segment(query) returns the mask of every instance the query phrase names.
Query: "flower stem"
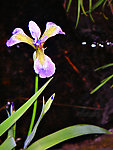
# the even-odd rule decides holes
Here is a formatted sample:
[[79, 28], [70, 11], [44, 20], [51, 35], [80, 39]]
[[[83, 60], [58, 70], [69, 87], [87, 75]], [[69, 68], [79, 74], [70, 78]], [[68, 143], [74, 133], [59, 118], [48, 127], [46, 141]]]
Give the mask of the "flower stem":
[[[31, 132], [34, 124], [36, 114], [37, 106], [37, 99], [34, 103], [33, 111], [32, 116], [32, 117], [29, 129], [28, 133], [28, 137]], [[35, 78], [35, 94], [38, 90], [38, 75], [36, 75]]]

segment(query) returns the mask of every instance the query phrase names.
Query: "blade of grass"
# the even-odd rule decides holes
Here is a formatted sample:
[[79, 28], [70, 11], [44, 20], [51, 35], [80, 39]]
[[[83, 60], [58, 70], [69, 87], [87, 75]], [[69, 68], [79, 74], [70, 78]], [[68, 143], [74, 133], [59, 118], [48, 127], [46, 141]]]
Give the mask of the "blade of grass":
[[112, 78], [113, 78], [113, 74], [111, 75], [102, 81], [103, 82], [94, 89], [89, 93], [92, 94], [98, 90], [100, 88], [107, 82]]
[[[100, 0], [98, 1], [97, 1], [91, 9], [90, 11], [92, 12], [93, 11], [98, 7], [104, 2], [104, 0]], [[86, 13], [89, 13], [89, 11], [86, 11]]]
[[13, 137], [9, 137], [11, 138], [7, 138], [1, 146], [0, 144], [0, 150], [12, 150], [16, 145], [16, 143]]
[[103, 3], [102, 9], [103, 15], [106, 20], [108, 20], [108, 18], [105, 14], [104, 12], [105, 6], [108, 0], [104, 0], [106, 1]]
[[42, 92], [46, 87], [52, 79], [51, 77], [44, 85], [41, 89], [40, 87], [40, 90], [35, 93], [27, 102], [23, 105], [14, 113], [8, 118], [3, 122], [0, 124], [0, 136], [6, 131], [20, 118], [27, 110], [34, 102], [37, 98]]
[[[12, 130], [10, 134], [10, 131], [8, 131], [9, 134], [8, 135], [9, 137], [13, 137], [15, 140], [16, 132], [16, 123], [8, 130]], [[15, 110], [13, 102], [12, 103], [10, 109], [10, 113], [11, 115], [16, 112], [15, 111]]]
[[[15, 141], [16, 129], [16, 123], [12, 126], [11, 127], [8, 131], [8, 138], [13, 137]], [[8, 111], [7, 110], [8, 116], [9, 118], [11, 114], [12, 115], [15, 111], [13, 101], [10, 108], [10, 115]], [[15, 150], [15, 148], [11, 149], [14, 150]]]
[[83, 135], [92, 134], [98, 134], [111, 133], [105, 129], [92, 125], [83, 124], [81, 125], [77, 125], [68, 127], [58, 131], [49, 135], [45, 137], [40, 139], [27, 148], [26, 150], [44, 150], [49, 148], [57, 144], [69, 139]]
[[95, 10], [95, 9], [101, 5], [105, 0], [98, 0], [100, 1], [96, 2], [97, 3], [93, 6], [91, 11]]
[[69, 0], [66, 11], [67, 13], [69, 11], [72, 1], [73, 0]]
[[84, 10], [83, 0], [80, 0], [80, 3], [82, 11], [85, 16], [87, 16], [85, 9]]
[[107, 68], [108, 67], [113, 66], [113, 63], [112, 63], [105, 65], [98, 68], [93, 71], [98, 71], [98, 70]]
[[92, 6], [92, 0], [89, 0], [89, 15], [92, 21], [94, 22], [94, 20], [91, 14]]
[[54, 93], [48, 100], [46, 103], [46, 105], [44, 99], [43, 100], [43, 104], [41, 113], [38, 120], [35, 125], [32, 131], [25, 141], [24, 145], [24, 149], [28, 146], [34, 137], [36, 133], [37, 128], [40, 122], [47, 111], [49, 110], [52, 103], [54, 99], [55, 95]]
[[80, 2], [82, 1], [78, 0], [78, 5], [77, 18], [75, 28], [76, 29], [78, 25], [80, 16]]

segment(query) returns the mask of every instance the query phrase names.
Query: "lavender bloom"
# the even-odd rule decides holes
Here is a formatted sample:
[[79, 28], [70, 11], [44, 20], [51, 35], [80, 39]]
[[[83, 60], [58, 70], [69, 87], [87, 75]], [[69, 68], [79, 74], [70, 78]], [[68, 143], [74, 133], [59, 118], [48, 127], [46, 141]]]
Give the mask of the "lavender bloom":
[[55, 65], [50, 58], [46, 55], [44, 55], [44, 59], [45, 59], [44, 63], [42, 65], [39, 61], [39, 59], [36, 59], [34, 63], [34, 69], [37, 74], [39, 74], [40, 79], [41, 78], [44, 78], [52, 76], [55, 72]]
[[51, 37], [56, 35], [57, 34], [65, 34], [60, 27], [55, 24], [51, 22], [47, 22], [46, 27], [46, 29], [42, 36], [41, 35], [41, 31], [37, 24], [33, 21], [30, 21], [28, 26], [32, 37], [33, 37], [33, 39], [26, 35], [22, 29], [21, 28], [17, 28], [11, 33], [13, 34], [7, 42], [6, 45], [9, 47], [19, 43], [22, 42], [26, 43], [32, 46], [36, 51], [35, 55], [33, 56], [35, 57], [34, 62], [34, 67], [35, 73], [39, 74], [39, 77], [44, 78], [52, 76], [55, 72], [55, 65], [52, 61], [48, 56], [44, 54], [44, 50], [43, 46], [46, 40]]

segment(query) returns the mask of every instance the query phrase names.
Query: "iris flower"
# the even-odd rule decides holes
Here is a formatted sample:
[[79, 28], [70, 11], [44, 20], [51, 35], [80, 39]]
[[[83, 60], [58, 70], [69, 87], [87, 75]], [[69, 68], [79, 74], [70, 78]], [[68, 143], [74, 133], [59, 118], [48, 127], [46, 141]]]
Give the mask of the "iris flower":
[[50, 57], [49, 57], [45, 54], [44, 53], [45, 48], [43, 46], [46, 40], [51, 37], [56, 35], [57, 34], [65, 34], [60, 27], [55, 24], [56, 23], [51, 22], [47, 22], [45, 31], [41, 37], [41, 31], [39, 27], [34, 21], [30, 21], [28, 26], [30, 31], [31, 35], [33, 38], [31, 38], [24, 33], [24, 31], [20, 28], [15, 28], [13, 32], [12, 31], [12, 36], [10, 38], [7, 42], [6, 45], [9, 47], [19, 43], [22, 42], [26, 43], [30, 45], [36, 50], [33, 55], [34, 61], [34, 69], [36, 74], [40, 74], [39, 75], [40, 78], [44, 78], [52, 76], [55, 72], [55, 65], [52, 61]]

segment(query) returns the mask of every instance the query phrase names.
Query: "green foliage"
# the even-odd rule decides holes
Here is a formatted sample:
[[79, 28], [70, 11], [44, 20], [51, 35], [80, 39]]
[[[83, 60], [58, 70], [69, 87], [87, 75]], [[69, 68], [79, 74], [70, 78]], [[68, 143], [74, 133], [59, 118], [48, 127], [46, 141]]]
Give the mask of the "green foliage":
[[12, 150], [16, 145], [16, 143], [13, 137], [10, 137], [6, 139], [2, 145], [0, 145], [0, 150]]
[[[46, 104], [43, 96], [43, 104], [41, 113], [35, 125], [34, 124], [36, 113], [37, 104], [37, 100], [36, 100], [38, 97], [43, 91], [52, 79], [51, 77], [38, 91], [38, 74], [35, 79], [35, 94], [24, 104], [17, 110], [15, 112], [14, 107], [12, 102], [10, 112], [10, 114], [7, 110], [8, 116], [8, 118], [0, 124], [0, 136], [1, 136], [7, 131], [8, 131], [8, 135], [6, 139], [0, 146], [0, 150], [15, 150], [16, 144], [15, 139], [16, 125], [16, 121], [28, 110], [30, 106], [34, 103], [33, 115], [32, 116], [30, 127], [28, 133], [28, 135], [24, 143], [24, 148], [22, 149], [31, 150], [44, 150], [56, 145], [66, 140], [76, 137], [89, 134], [106, 134], [110, 133], [108, 130], [101, 128], [97, 126], [84, 124], [81, 125], [81, 124], [68, 127], [60, 130], [47, 136], [40, 139], [31, 145], [29, 146], [35, 135], [39, 124], [42, 119], [47, 112], [50, 108], [55, 96], [55, 94], [54, 94], [48, 99]], [[94, 10], [103, 3], [104, 0], [99, 0], [92, 8], [92, 0], [89, 0], [89, 11], [85, 11], [83, 3], [83, 0], [78, 0], [78, 4], [77, 19], [75, 28], [77, 28], [79, 22], [80, 16], [80, 9], [82, 9], [83, 14], [87, 16], [87, 13], [89, 13], [89, 15], [92, 21], [94, 21], [93, 16], [92, 18], [91, 12]], [[91, 94], [95, 92], [96, 91], [108, 81], [113, 77], [113, 74], [102, 81], [101, 84], [92, 91]], [[18, 36], [19, 40], [23, 40], [28, 43], [27, 40], [31, 40], [30, 43], [34, 47], [32, 39], [30, 39], [27, 37], [22, 38], [19, 34]], [[72, 1], [73, 0], [69, 0], [69, 2], [67, 8], [67, 12], [69, 11]], [[96, 69], [103, 69], [105, 68], [113, 65], [113, 63]], [[34, 59], [36, 59], [36, 53], [34, 53]]]
[[0, 125], [0, 136], [5, 132], [19, 119], [27, 110], [35, 101], [37, 98], [42, 92], [48, 84], [52, 79], [52, 78], [48, 80], [41, 89], [34, 94], [27, 102], [23, 105], [14, 113], [2, 123]]
[[45, 114], [49, 109], [54, 99], [55, 95], [54, 93], [48, 100], [45, 105], [44, 97], [43, 100], [43, 104], [41, 113], [38, 120], [35, 125], [32, 131], [27, 138], [24, 144], [24, 149], [27, 147], [34, 137], [36, 133], [37, 128], [40, 122]]
[[94, 70], [97, 71], [101, 69], [105, 69], [105, 68], [113, 66], [113, 63], [111, 63], [100, 67]]
[[[107, 82], [111, 79], [113, 78], [113, 74], [101, 81], [101, 84], [100, 84], [94, 89], [89, 93], [92, 94], [94, 93], [100, 88]], [[108, 67], [113, 66], [113, 63], [111, 63], [100, 67], [94, 70], [97, 71], [101, 69], [104, 69]]]
[[69, 0], [68, 5], [66, 11], [67, 13], [69, 11], [72, 1], [73, 0]]
[[[69, 139], [83, 135], [92, 134], [102, 134], [111, 133], [107, 130], [96, 126], [91, 125], [87, 125], [87, 124], [71, 126], [58, 131], [49, 135], [45, 137], [40, 139], [28, 147], [28, 146], [34, 137], [36, 133], [37, 128], [40, 122], [45, 114], [50, 108], [52, 103], [55, 96], [55, 94], [53, 94], [48, 100], [45, 104], [44, 97], [43, 100], [43, 104], [41, 113], [33, 129], [29, 135], [26, 139], [24, 145], [24, 149], [29, 150], [43, 150], [51, 147], [68, 139]], [[11, 104], [11, 115], [8, 116], [10, 117], [6, 119], [0, 126], [0, 135], [1, 135], [6, 131], [8, 130], [8, 137], [0, 147], [0, 150], [11, 150], [15, 148], [16, 144], [15, 139], [15, 135], [13, 134], [15, 130], [14, 126], [16, 122], [27, 110], [35, 101], [45, 88], [52, 79], [51, 77], [51, 79], [47, 81], [45, 85], [38, 91], [23, 105], [15, 112], [14, 111]]]
[[113, 78], [113, 74], [111, 75], [102, 81], [101, 80], [101, 84], [100, 84], [94, 89], [89, 93], [92, 94], [98, 90], [100, 88], [107, 82], [112, 78]]
[[[104, 11], [105, 6], [108, 1], [109, 0], [98, 0], [92, 7], [92, 0], [89, 0], [89, 10], [85, 11], [83, 3], [83, 0], [78, 0], [77, 3], [78, 3], [77, 10], [77, 18], [75, 28], [76, 29], [78, 25], [80, 17], [81, 12], [80, 11], [80, 7], [82, 10], [82, 14], [86, 15], [86, 17], [88, 13], [89, 15], [89, 16], [94, 23], [94, 20], [91, 14], [91, 12], [95, 10], [97, 8], [102, 5], [102, 11]], [[68, 13], [71, 7], [72, 1], [73, 0], [69, 0], [67, 6], [66, 12]], [[103, 12], [104, 17], [107, 19], [108, 19], [104, 14]], [[110, 0], [109, 4], [109, 6], [111, 2]]]
[[77, 125], [68, 127], [58, 131], [49, 135], [45, 137], [40, 139], [27, 148], [26, 150], [44, 150], [49, 148], [57, 144], [69, 139], [83, 135], [92, 134], [97, 134], [110, 133], [110, 132], [102, 128], [96, 126], [84, 124], [80, 125]]

